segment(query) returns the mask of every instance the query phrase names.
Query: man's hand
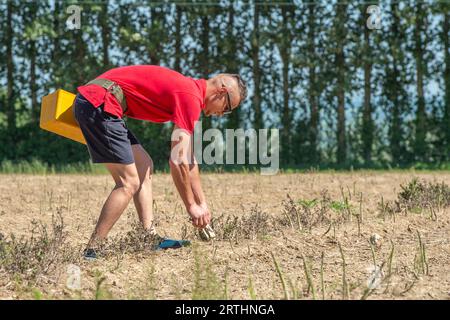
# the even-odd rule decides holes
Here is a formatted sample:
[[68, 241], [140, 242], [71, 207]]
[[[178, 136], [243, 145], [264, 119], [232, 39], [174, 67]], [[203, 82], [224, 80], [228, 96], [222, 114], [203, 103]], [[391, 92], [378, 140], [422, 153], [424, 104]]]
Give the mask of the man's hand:
[[211, 216], [210, 212], [208, 208], [202, 205], [193, 204], [187, 208], [188, 210], [189, 215], [191, 216], [193, 225], [199, 228], [203, 228], [210, 223]]
[[211, 218], [211, 214], [209, 209], [206, 203], [207, 202], [202, 202], [201, 204], [200, 202], [200, 207], [201, 207], [207, 211], [207, 215], [208, 213], [210, 220]]

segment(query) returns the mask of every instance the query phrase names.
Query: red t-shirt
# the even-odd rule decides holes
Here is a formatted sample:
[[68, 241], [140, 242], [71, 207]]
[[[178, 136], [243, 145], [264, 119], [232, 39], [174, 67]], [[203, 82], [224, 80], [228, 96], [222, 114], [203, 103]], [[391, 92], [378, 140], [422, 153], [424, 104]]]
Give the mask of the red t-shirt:
[[[195, 122], [199, 119], [201, 110], [205, 107], [204, 103], [206, 87], [206, 81], [202, 79], [194, 79], [164, 67], [149, 65], [137, 65], [111, 69], [98, 77], [116, 82], [123, 90], [128, 108], [125, 115], [132, 118], [154, 122], [164, 122], [171, 121], [179, 127], [193, 133]], [[122, 108], [112, 93], [98, 85], [91, 84], [78, 87], [78, 91], [97, 108], [104, 103], [104, 111], [119, 117], [123, 116]]]

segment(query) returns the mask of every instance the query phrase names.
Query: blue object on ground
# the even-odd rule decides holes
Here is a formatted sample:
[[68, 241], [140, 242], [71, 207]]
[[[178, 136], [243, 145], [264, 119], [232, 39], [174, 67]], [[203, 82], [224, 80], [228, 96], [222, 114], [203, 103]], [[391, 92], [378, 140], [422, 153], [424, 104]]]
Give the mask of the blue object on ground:
[[159, 244], [157, 248], [157, 250], [162, 249], [168, 249], [170, 248], [174, 249], [190, 245], [190, 241], [184, 240], [177, 240], [164, 238]]
[[[154, 250], [169, 249], [175, 249], [191, 245], [190, 241], [186, 240], [176, 240], [172, 239], [162, 238], [159, 243], [156, 247], [157, 248], [153, 247]], [[83, 255], [84, 259], [90, 261], [94, 261], [98, 259], [98, 255], [96, 250], [91, 248], [90, 248], [83, 250]]]
[[90, 248], [84, 250], [83, 255], [84, 259], [89, 261], [93, 261], [97, 259], [97, 254], [95, 250]]

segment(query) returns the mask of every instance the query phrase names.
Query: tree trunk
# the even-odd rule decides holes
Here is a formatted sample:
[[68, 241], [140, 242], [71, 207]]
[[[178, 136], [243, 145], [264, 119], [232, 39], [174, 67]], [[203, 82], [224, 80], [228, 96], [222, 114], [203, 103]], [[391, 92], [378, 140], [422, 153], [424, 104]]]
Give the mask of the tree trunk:
[[55, 0], [54, 4], [55, 6], [53, 14], [53, 31], [55, 32], [55, 36], [53, 40], [52, 61], [51, 65], [52, 65], [53, 80], [56, 88], [61, 88], [61, 75], [60, 64], [57, 62], [60, 61], [60, 38], [59, 40], [60, 32], [60, 12], [62, 9], [60, 2], [60, 0]]
[[424, 21], [421, 2], [419, 0], [416, 4], [416, 19], [414, 33], [415, 45], [415, 49], [414, 53], [416, 62], [416, 74], [417, 96], [416, 128], [414, 149], [415, 153], [415, 158], [418, 160], [424, 160], [426, 151], [425, 139], [426, 133], [426, 119], [423, 83], [424, 74], [423, 47], [421, 36], [421, 29]]
[[[36, 48], [36, 40], [31, 36], [29, 40], [29, 52], [28, 52], [30, 63], [30, 72], [29, 83], [31, 95], [31, 107], [30, 109], [31, 121], [35, 123], [39, 121], [39, 109], [37, 99], [36, 71], [37, 55]], [[30, 3], [30, 24], [32, 25], [37, 16], [38, 4], [36, 3]]]
[[30, 78], [31, 100], [31, 109], [32, 121], [34, 122], [38, 122], [39, 120], [39, 108], [37, 99], [37, 95], [36, 72], [36, 42], [33, 40], [31, 40], [30, 45]]
[[283, 98], [283, 102], [282, 125], [283, 129], [282, 134], [282, 154], [284, 163], [291, 163], [290, 151], [291, 147], [291, 112], [289, 108], [289, 79], [290, 49], [291, 42], [290, 44], [289, 28], [288, 26], [290, 17], [286, 6], [281, 6], [282, 22], [282, 30], [283, 36], [279, 47], [282, 64]]
[[261, 108], [261, 73], [259, 57], [260, 41], [259, 27], [259, 23], [260, 9], [258, 4], [254, 3], [254, 18], [253, 16], [254, 21], [253, 25], [254, 27], [251, 42], [252, 62], [253, 60], [252, 69], [253, 73], [254, 89], [253, 99], [252, 99], [254, 111], [254, 127], [256, 130], [263, 127], [263, 120]]
[[[210, 23], [209, 16], [205, 14], [201, 18], [202, 31], [201, 36], [201, 44], [202, 54], [200, 54], [200, 65], [204, 67], [202, 67], [202, 74], [203, 78], [208, 78], [210, 75], [210, 67], [209, 63], [210, 63], [209, 55], [210, 41], [209, 42], [210, 36]], [[212, 127], [212, 122], [211, 117], [204, 117], [202, 125], [204, 130], [206, 130]]]
[[392, 69], [387, 69], [386, 73], [387, 75], [387, 85], [386, 89], [388, 92], [388, 97], [392, 104], [391, 122], [389, 128], [389, 145], [393, 163], [397, 164], [401, 162], [402, 156], [401, 142], [403, 137], [402, 132], [401, 122], [400, 101], [399, 97], [401, 89], [400, 79], [399, 62], [397, 56], [400, 50], [398, 37], [399, 35], [399, 28], [400, 24], [399, 17], [397, 12], [398, 8], [398, 4], [394, 2], [391, 5], [391, 10], [393, 17], [391, 32], [390, 54], [393, 58]]
[[175, 60], [174, 69], [179, 72], [181, 72], [181, 29], [182, 11], [181, 7], [178, 5], [176, 5], [176, 12], [175, 29], [176, 27], [175, 34]]
[[7, 13], [6, 36], [6, 55], [7, 77], [7, 99], [6, 103], [7, 107], [7, 124], [8, 130], [12, 133], [15, 131], [16, 127], [15, 97], [14, 84], [13, 74], [14, 74], [13, 47], [13, 35], [12, 20], [13, 10], [14, 10], [12, 1], [7, 1]]
[[443, 34], [445, 64], [444, 78], [445, 88], [445, 106], [443, 124], [443, 129], [445, 138], [444, 151], [445, 152], [444, 159], [450, 160], [450, 65], [449, 42], [450, 16], [448, 8], [448, 4], [444, 4], [444, 8], [447, 8], [444, 19]]
[[[236, 43], [236, 37], [233, 32], [235, 21], [234, 23], [235, 12], [232, 1], [230, 2], [228, 10], [228, 16], [227, 35], [226, 39], [228, 45], [227, 50], [227, 56], [226, 54], [228, 64], [227, 66], [228, 70], [226, 71], [233, 73], [238, 73], [238, 63]], [[225, 128], [239, 128], [241, 119], [240, 118], [240, 111], [241, 107], [236, 109], [229, 115], [225, 124]]]
[[110, 37], [109, 32], [110, 34], [110, 27], [108, 23], [109, 18], [108, 15], [108, 11], [109, 1], [107, 0], [102, 4], [102, 11], [100, 14], [100, 21], [102, 41], [102, 51], [103, 65], [102, 67], [104, 71], [108, 70], [110, 65], [109, 55]]
[[162, 30], [159, 26], [157, 29], [158, 23], [157, 25], [156, 21], [161, 21], [163, 17], [161, 14], [156, 11], [156, 7], [151, 6], [151, 24], [150, 31], [152, 34], [150, 36], [152, 40], [150, 41], [154, 41], [150, 47], [151, 48], [149, 52], [150, 63], [154, 65], [160, 65], [161, 59], [161, 54], [162, 48], [161, 43], [158, 39]]
[[[82, 66], [85, 65], [87, 57], [86, 53], [86, 47], [84, 41], [82, 37], [83, 33], [83, 29], [81, 28], [82, 29], [78, 29], [71, 31], [75, 33], [75, 53], [76, 65]], [[89, 76], [85, 73], [86, 68], [81, 68], [76, 71], [77, 72], [76, 81], [76, 86], [81, 85], [85, 83], [91, 79], [86, 78]]]
[[315, 31], [315, 5], [309, 5], [308, 21], [309, 29], [308, 27], [309, 55], [309, 60], [308, 58], [309, 65], [308, 69], [309, 77], [309, 98], [310, 112], [309, 135], [309, 145], [310, 143], [309, 158], [310, 162], [314, 164], [319, 161], [318, 144], [319, 107], [319, 99], [318, 84], [316, 78], [316, 64], [313, 62], [316, 58], [315, 45], [314, 43], [316, 35]]
[[347, 20], [347, 3], [340, 3], [337, 7], [338, 31], [337, 29], [338, 36], [336, 57], [337, 79], [337, 90], [338, 108], [337, 113], [338, 117], [337, 130], [337, 140], [338, 144], [337, 149], [337, 160], [338, 164], [343, 164], [347, 161], [346, 140], [346, 130], [345, 107], [345, 64], [344, 45], [346, 34], [345, 26], [344, 25]]
[[[371, 82], [372, 62], [370, 42], [369, 36], [371, 31], [364, 25], [364, 48], [363, 52], [364, 68], [364, 96], [363, 119], [362, 131], [363, 149], [363, 157], [366, 164], [370, 164], [372, 155], [373, 133], [372, 106], [371, 105]], [[366, 6], [363, 6], [363, 16], [365, 16]]]

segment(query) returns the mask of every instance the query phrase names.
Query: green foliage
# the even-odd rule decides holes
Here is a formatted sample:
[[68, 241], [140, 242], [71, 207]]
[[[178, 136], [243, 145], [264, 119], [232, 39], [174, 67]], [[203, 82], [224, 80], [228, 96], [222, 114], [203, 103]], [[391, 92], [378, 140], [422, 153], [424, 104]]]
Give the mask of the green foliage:
[[105, 283], [107, 279], [100, 271], [96, 270], [95, 271], [95, 286], [94, 299], [97, 300], [108, 300], [113, 299], [112, 293], [110, 291]]
[[[231, 116], [223, 119], [204, 119], [204, 128], [271, 127], [281, 129], [281, 165], [285, 170], [332, 169], [338, 170], [364, 168], [381, 169], [402, 168], [450, 170], [450, 104], [448, 32], [448, 3], [415, 1], [415, 7], [392, 1], [383, 6], [381, 30], [365, 30], [368, 3], [351, 2], [330, 6], [326, 1], [285, 3], [245, 1], [218, 2], [200, 6], [197, 2], [157, 2], [109, 1], [82, 3], [81, 30], [66, 29], [67, 6], [74, 1], [39, 2], [10, 0], [0, 2], [0, 39], [5, 45], [0, 47], [0, 89], [0, 160], [2, 172], [41, 173], [62, 172], [97, 172], [87, 164], [89, 157], [85, 146], [41, 130], [38, 125], [40, 105], [43, 96], [58, 88], [75, 92], [77, 87], [113, 67], [132, 64], [157, 64], [173, 68], [190, 77], [207, 77], [219, 72], [238, 72], [248, 81], [250, 96]], [[157, 168], [166, 170], [170, 146], [170, 125], [157, 125], [129, 119], [129, 126], [152, 157]], [[252, 170], [252, 166], [224, 166], [221, 170]], [[369, 70], [371, 76], [366, 80], [361, 75]], [[337, 109], [340, 93], [345, 99]], [[445, 85], [428, 86], [431, 82]]]
[[227, 295], [226, 291], [227, 285], [225, 276], [223, 283], [222, 282], [214, 269], [214, 265], [205, 252], [201, 252], [198, 246], [193, 246], [193, 251], [195, 264], [194, 269], [194, 286], [192, 290], [192, 300], [220, 300], [227, 299]]
[[308, 208], [312, 208], [316, 206], [318, 203], [318, 199], [314, 199], [310, 200], [306, 199], [302, 199], [297, 201], [298, 203], [299, 204], [303, 206]]
[[348, 209], [349, 207], [349, 205], [342, 201], [332, 201], [330, 204], [330, 208], [340, 213]]
[[43, 296], [41, 291], [39, 289], [35, 288], [31, 291], [33, 292], [33, 296], [34, 300], [42, 300]]
[[253, 282], [251, 275], [248, 280], [248, 291], [249, 295], [252, 300], [256, 300], [257, 297], [256, 294]]
[[[322, 190], [320, 199], [307, 200], [307, 199], [295, 201], [287, 194], [287, 199], [282, 201], [283, 208], [282, 212], [283, 214], [281, 218], [278, 218], [278, 222], [283, 226], [289, 226], [292, 228], [300, 230], [310, 230], [315, 226], [322, 224], [333, 224], [340, 223], [349, 218], [344, 213], [350, 206], [344, 202], [334, 201], [331, 200], [326, 190]], [[335, 215], [336, 211], [339, 215]]]

